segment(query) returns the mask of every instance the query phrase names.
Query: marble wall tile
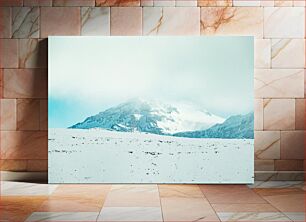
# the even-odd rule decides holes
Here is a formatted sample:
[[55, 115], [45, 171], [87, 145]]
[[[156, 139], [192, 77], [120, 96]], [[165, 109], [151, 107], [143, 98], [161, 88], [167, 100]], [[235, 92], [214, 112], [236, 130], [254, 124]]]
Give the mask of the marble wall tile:
[[146, 7], [149, 6], [153, 6], [153, 0], [141, 0], [140, 4], [142, 4], [140, 5]]
[[15, 38], [38, 38], [39, 36], [39, 27], [40, 15], [40, 11], [38, 7], [13, 7], [12, 10], [12, 37]]
[[[200, 35], [200, 19], [199, 21], [200, 13], [200, 9], [196, 7], [163, 7], [165, 8], [157, 7], [143, 7], [143, 35]], [[189, 16], [192, 14], [194, 16]]]
[[273, 171], [274, 169], [274, 160], [255, 160], [254, 163], [254, 170], [257, 171]]
[[293, 6], [293, 0], [274, 0], [274, 6], [277, 7], [288, 7]]
[[305, 143], [304, 139], [305, 137], [305, 132], [303, 131], [281, 131], [281, 159], [304, 159], [304, 155]]
[[11, 13], [11, 8], [9, 7], [0, 7], [0, 38], [10, 38], [11, 36], [11, 18], [12, 20]]
[[198, 0], [198, 6], [206, 7], [211, 6], [209, 7], [218, 6], [222, 6], [220, 7], [224, 6], [224, 7], [228, 6], [232, 6], [233, 4], [232, 5], [232, 0]]
[[23, 2], [23, 0], [0, 0], [0, 7], [15, 6], [22, 6]]
[[303, 0], [293, 0], [293, 6], [298, 7], [305, 7], [306, 6], [306, 2]]
[[52, 6], [52, 0], [23, 0], [24, 6]]
[[255, 159], [280, 159], [280, 132], [278, 131], [255, 131], [254, 134], [254, 143]]
[[254, 75], [254, 79], [255, 97], [258, 98], [303, 98], [304, 94], [304, 87], [303, 83], [304, 75], [304, 69], [255, 69]]
[[53, 6], [95, 6], [95, 0], [53, 0]]
[[254, 130], [263, 130], [263, 99], [254, 99]]
[[17, 130], [39, 130], [39, 123], [40, 105], [40, 101], [37, 99], [17, 99]]
[[110, 35], [110, 8], [108, 7], [82, 7], [81, 10], [81, 35]]
[[4, 98], [47, 98], [47, 69], [5, 69], [4, 72]]
[[47, 159], [45, 160], [27, 160], [27, 171], [34, 172], [39, 172], [48, 171], [48, 161]]
[[293, 99], [264, 99], [264, 130], [287, 130], [294, 129], [295, 127], [295, 100]]
[[261, 1], [259, 0], [233, 0], [233, 6], [246, 6], [250, 7], [255, 6], [259, 7], [261, 5]]
[[296, 99], [295, 102], [295, 129], [297, 130], [301, 130], [305, 129], [305, 99]]
[[0, 125], [0, 129], [3, 130], [16, 130], [16, 118], [17, 120], [16, 113], [16, 100], [14, 99], [1, 99], [0, 102]]
[[43, 38], [47, 38], [48, 36], [55, 35], [80, 35], [80, 8], [76, 7], [42, 7], [41, 10], [41, 37]]
[[271, 66], [271, 40], [269, 39], [256, 39], [254, 42], [254, 58], [255, 56], [254, 67], [257, 68], [270, 68]]
[[110, 24], [111, 30], [111, 35], [141, 35], [142, 33], [142, 8], [140, 7], [112, 7], [111, 10], [111, 26]]
[[140, 6], [140, 0], [96, 0], [96, 6], [124, 6], [122, 7], [129, 6]]
[[261, 38], [263, 35], [263, 9], [259, 7], [201, 7], [201, 34], [204, 35], [253, 35], [257, 38]]
[[0, 39], [0, 68], [18, 68], [18, 40], [12, 39]]
[[305, 66], [305, 43], [304, 39], [272, 39], [272, 67], [275, 68], [304, 68]]
[[305, 32], [305, 9], [298, 7], [265, 7], [264, 10], [264, 37], [267, 38], [304, 38]]
[[15, 160], [5, 159], [1, 159], [0, 162], [0, 170], [5, 171], [16, 171], [14, 172], [21, 171], [26, 171], [27, 169], [27, 160]]
[[303, 171], [304, 169], [304, 161], [302, 160], [275, 160], [275, 170], [278, 171]]
[[197, 0], [176, 0], [175, 2], [175, 6], [190, 7], [196, 7], [197, 5]]
[[153, 3], [154, 7], [174, 7], [176, 2], [176, 0], [153, 0]]
[[39, 126], [40, 130], [47, 130], [48, 128], [48, 101], [47, 99], [43, 99], [41, 100], [40, 101], [40, 105]]
[[273, 7], [274, 5], [274, 0], [261, 0], [261, 6], [268, 7]]
[[45, 131], [1, 131], [1, 154], [2, 158], [7, 159], [47, 159], [48, 152], [47, 147], [47, 132]]
[[19, 68], [47, 68], [47, 40], [45, 39], [41, 40], [37, 39], [20, 39], [19, 42]]

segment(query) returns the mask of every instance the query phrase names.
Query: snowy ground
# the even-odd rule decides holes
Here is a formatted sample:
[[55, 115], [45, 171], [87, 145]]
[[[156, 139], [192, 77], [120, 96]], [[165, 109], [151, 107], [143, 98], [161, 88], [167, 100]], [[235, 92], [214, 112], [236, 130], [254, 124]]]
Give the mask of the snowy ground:
[[49, 183], [253, 183], [254, 160], [253, 153], [253, 139], [205, 139], [183, 138], [142, 133], [134, 132], [136, 133], [117, 132], [94, 129], [87, 130], [81, 129], [49, 129]]

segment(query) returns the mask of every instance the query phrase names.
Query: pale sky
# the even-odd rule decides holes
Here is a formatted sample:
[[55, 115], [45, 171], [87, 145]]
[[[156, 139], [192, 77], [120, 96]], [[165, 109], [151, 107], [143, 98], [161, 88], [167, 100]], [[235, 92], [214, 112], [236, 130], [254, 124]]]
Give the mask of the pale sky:
[[158, 100], [167, 103], [192, 103], [215, 114], [225, 118], [231, 115], [248, 113], [253, 110], [253, 37], [49, 37], [49, 56], [49, 127], [67, 127], [82, 121], [87, 117], [136, 97]]

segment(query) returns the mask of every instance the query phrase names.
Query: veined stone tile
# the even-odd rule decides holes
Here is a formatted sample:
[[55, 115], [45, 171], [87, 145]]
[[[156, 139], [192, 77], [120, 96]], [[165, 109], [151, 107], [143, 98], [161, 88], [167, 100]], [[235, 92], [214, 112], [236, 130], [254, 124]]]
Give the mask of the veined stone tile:
[[19, 67], [22, 68], [47, 68], [47, 40], [31, 39], [20, 39], [19, 42]]
[[12, 12], [12, 37], [15, 38], [38, 38], [39, 36], [39, 19], [40, 21], [39, 8], [37, 7], [13, 7]]
[[275, 221], [277, 222], [284, 221], [288, 222], [291, 221], [290, 219], [283, 214], [279, 212], [220, 212], [222, 213], [218, 213], [218, 215], [222, 222], [225, 221], [249, 221], [247, 222], [254, 221], [262, 221], [266, 222], [271, 221]]
[[189, 7], [196, 7], [197, 5], [197, 0], [176, 0], [175, 3], [176, 6]]
[[293, 221], [296, 222], [304, 222], [305, 220], [305, 212], [283, 212], [285, 215]]
[[298, 7], [305, 7], [306, 6], [306, 2], [303, 0], [293, 0], [293, 6]]
[[140, 0], [96, 0], [96, 6], [118, 6], [116, 7], [120, 6], [124, 7], [129, 6], [140, 6]]
[[306, 69], [304, 69], [304, 98], [306, 98]]
[[305, 43], [304, 39], [272, 39], [272, 67], [275, 68], [304, 68], [305, 66]]
[[268, 7], [273, 7], [274, 5], [274, 0], [261, 0], [261, 6]]
[[281, 131], [281, 159], [304, 159], [304, 155], [305, 143], [304, 138], [305, 140], [305, 131]]
[[255, 171], [273, 171], [274, 169], [274, 160], [255, 160], [255, 162], [254, 167]]
[[0, 39], [0, 68], [18, 68], [18, 40], [14, 39]]
[[81, 35], [110, 35], [110, 8], [108, 7], [82, 7], [81, 10]]
[[46, 69], [4, 69], [4, 97], [7, 98], [47, 98], [47, 74]]
[[21, 171], [23, 172], [27, 170], [27, 160], [15, 160], [3, 159], [1, 160], [0, 161], [0, 167], [1, 171], [12, 171], [16, 172]]
[[163, 8], [159, 7], [143, 7], [143, 35], [199, 35], [200, 31], [199, 26], [200, 28], [200, 9], [196, 7], [167, 7]]
[[297, 130], [301, 130], [305, 129], [305, 99], [296, 99], [295, 102], [295, 129]]
[[24, 4], [24, 6], [52, 6], [52, 0], [23, 0]]
[[217, 212], [253, 212], [251, 213], [258, 212], [277, 212], [278, 210], [271, 205], [267, 203], [255, 204], [247, 204], [243, 203], [245, 204], [212, 204], [212, 206], [215, 210]]
[[16, 130], [16, 100], [14, 99], [1, 99], [0, 102], [0, 119], [1, 117], [0, 125], [0, 129], [3, 130]]
[[254, 144], [255, 158], [258, 159], [280, 159], [280, 132], [278, 131], [255, 131], [254, 134], [255, 138], [254, 139]]
[[153, 3], [154, 7], [171, 7], [175, 6], [176, 0], [153, 0]]
[[217, 6], [224, 7], [228, 6], [232, 6], [232, 0], [198, 0], [198, 6], [205, 7], [211, 6], [209, 7]]
[[22, 0], [0, 0], [0, 7], [15, 6], [22, 6], [23, 2]]
[[39, 125], [40, 101], [36, 99], [17, 99], [17, 130], [39, 130]]
[[111, 10], [111, 35], [141, 35], [142, 33], [142, 8], [140, 7], [112, 7]]
[[48, 171], [48, 160], [27, 160], [27, 171], [32, 172], [44, 172]]
[[233, 0], [233, 6], [247, 6], [252, 7], [250, 6], [255, 6], [259, 7], [261, 5], [261, 1], [259, 0]]
[[40, 115], [39, 122], [40, 120], [39, 126], [40, 124], [40, 130], [47, 130], [48, 128], [48, 100], [46, 99], [42, 99], [44, 100], [40, 100]]
[[3, 69], [0, 69], [0, 99], [4, 98], [3, 97]]
[[201, 7], [201, 34], [204, 35], [253, 35], [257, 38], [262, 38], [263, 34], [263, 9], [259, 7]]
[[1, 196], [46, 196], [52, 194], [57, 187], [58, 185], [41, 184], [29, 183], [19, 182], [5, 181], [1, 181]]
[[277, 7], [283, 7], [281, 6], [285, 7], [288, 7], [293, 6], [293, 0], [274, 0], [274, 6]]
[[256, 69], [254, 75], [254, 79], [255, 97], [258, 98], [303, 98], [304, 94], [304, 87], [303, 83], [304, 75], [304, 69]]
[[295, 128], [295, 100], [293, 99], [264, 99], [264, 130], [291, 130]]
[[143, 7], [149, 6], [153, 6], [153, 0], [141, 0], [141, 6], [145, 6]]
[[161, 198], [204, 198], [204, 196], [199, 187], [197, 186], [199, 185], [176, 185], [172, 184], [174, 185], [158, 185], [159, 189], [159, 194]]
[[62, 221], [87, 221], [89, 222], [96, 221], [97, 218], [99, 214], [99, 212], [33, 212], [26, 220], [26, 222], [35, 221], [55, 221], [53, 222]]
[[263, 130], [263, 99], [254, 99], [254, 129], [257, 130]]
[[55, 35], [79, 35], [80, 33], [80, 8], [78, 7], [42, 7], [41, 10], [41, 37], [43, 38], [47, 38], [48, 36]]
[[11, 38], [11, 8], [9, 7], [0, 7], [0, 38]]
[[254, 55], [255, 59], [254, 64], [255, 68], [270, 68], [271, 66], [271, 40], [269, 39], [256, 39], [254, 42]]
[[304, 172], [302, 171], [255, 171], [255, 180], [258, 181], [280, 181], [304, 181]]
[[48, 154], [47, 145], [47, 132], [43, 131], [1, 131], [1, 154], [2, 158], [7, 159], [47, 159]]
[[305, 32], [305, 10], [300, 7], [265, 7], [264, 10], [264, 37], [267, 38], [304, 38]]
[[284, 188], [303, 188], [304, 184], [304, 181], [255, 181], [253, 185], [247, 185], [251, 188], [277, 188], [275, 189]]
[[304, 169], [304, 161], [302, 160], [275, 160], [275, 170], [278, 171], [303, 171]]
[[53, 0], [53, 6], [95, 6], [95, 0]]

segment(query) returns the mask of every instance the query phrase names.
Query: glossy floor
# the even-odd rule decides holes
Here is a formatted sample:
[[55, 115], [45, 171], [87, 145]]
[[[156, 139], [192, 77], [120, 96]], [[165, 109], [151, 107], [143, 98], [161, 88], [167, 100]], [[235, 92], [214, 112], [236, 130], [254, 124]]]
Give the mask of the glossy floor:
[[2, 181], [1, 186], [0, 215], [0, 221], [118, 221], [167, 221], [175, 222], [182, 221], [186, 222], [197, 221], [299, 221], [305, 221], [305, 188], [303, 182], [257, 182], [252, 186], [242, 185], [158, 185], [154, 184], [142, 185], [99, 185], [95, 184], [83, 185], [52, 185]]

